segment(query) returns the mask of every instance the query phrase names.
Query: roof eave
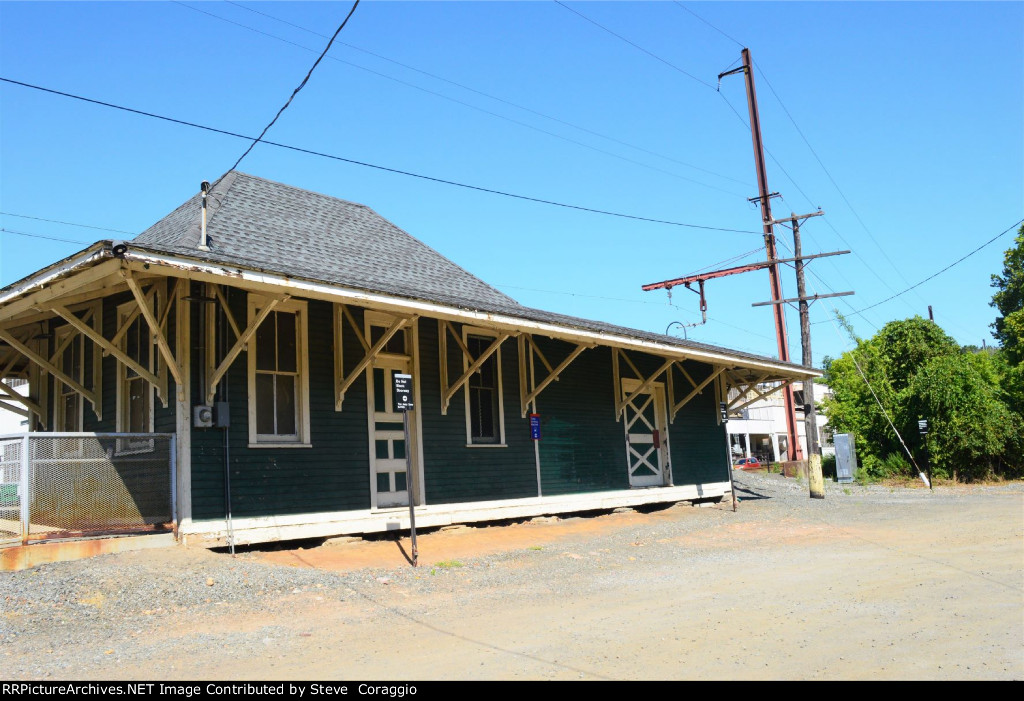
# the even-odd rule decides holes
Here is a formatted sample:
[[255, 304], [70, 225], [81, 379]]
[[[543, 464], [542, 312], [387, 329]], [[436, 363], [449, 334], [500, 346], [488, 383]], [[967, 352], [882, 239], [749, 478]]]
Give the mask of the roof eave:
[[101, 240], [78, 252], [46, 267], [1, 289], [0, 290], [0, 307], [53, 283], [59, 279], [91, 266], [100, 261], [113, 256], [111, 249], [112, 240]]
[[634, 349], [657, 354], [691, 359], [715, 364], [771, 371], [779, 378], [806, 379], [823, 376], [821, 371], [789, 363], [781, 363], [768, 358], [758, 359], [733, 354], [724, 348], [720, 352], [647, 340], [624, 335], [607, 333], [536, 320], [510, 314], [454, 306], [430, 300], [410, 298], [344, 286], [333, 283], [289, 276], [266, 269], [249, 268], [164, 252], [147, 246], [131, 245], [124, 257], [129, 267], [159, 266], [171, 269], [180, 276], [197, 279], [208, 278], [226, 278], [236, 283], [246, 283], [252, 287], [283, 288], [296, 290], [306, 296], [334, 301], [343, 301], [408, 313], [426, 314], [471, 323], [482, 323], [518, 331], [537, 332], [561, 338], [571, 338], [580, 342]]

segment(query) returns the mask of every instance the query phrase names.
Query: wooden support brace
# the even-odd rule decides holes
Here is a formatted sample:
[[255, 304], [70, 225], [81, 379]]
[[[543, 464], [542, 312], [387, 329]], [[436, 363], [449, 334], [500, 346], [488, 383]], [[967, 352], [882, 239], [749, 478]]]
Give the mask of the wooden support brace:
[[678, 411], [697, 395], [709, 384], [717, 378], [724, 372], [725, 368], [721, 367], [717, 367], [707, 378], [695, 386], [690, 393], [679, 402], [673, 405], [671, 412], [670, 422], [673, 421]]
[[340, 304], [343, 313], [345, 318], [348, 322], [361, 346], [363, 347], [364, 353], [369, 353], [370, 349], [370, 345], [364, 335], [351, 312], [346, 305]]
[[[497, 351], [501, 344], [511, 336], [506, 331], [496, 338], [481, 354], [478, 358], [474, 359], [466, 370], [450, 387], [442, 388], [442, 413], [446, 413], [448, 407], [453, 396], [483, 364], [493, 353]], [[472, 358], [472, 353], [471, 355], [463, 342], [458, 338], [460, 347], [464, 349], [465, 357]]]
[[739, 411], [756, 402], [780, 391], [794, 382], [794, 380], [790, 379], [785, 381], [776, 387], [764, 393], [755, 392], [756, 397], [738, 406], [730, 407], [730, 410], [735, 411]]
[[220, 303], [225, 314], [226, 319], [234, 332], [236, 339], [240, 337], [242, 333], [239, 326], [232, 313], [226, 297], [223, 292], [220, 285], [211, 284], [215, 296]]
[[172, 300], [177, 300], [175, 293], [180, 280], [175, 277], [173, 284], [167, 292], [165, 305], [159, 321], [159, 328], [166, 334], [166, 327], [172, 305]]
[[529, 334], [521, 334], [517, 339], [517, 350], [519, 390], [521, 404], [522, 416], [525, 417], [528, 410], [528, 403], [526, 399], [528, 391], [527, 370], [527, 338], [531, 338]]
[[344, 399], [345, 392], [359, 376], [373, 361], [396, 333], [414, 321], [419, 316], [414, 316], [398, 318], [385, 332], [379, 340], [372, 346], [364, 357], [340, 384], [336, 398], [336, 410], [340, 410]]
[[184, 393], [182, 368], [175, 359], [158, 321], [155, 317], [130, 270], [124, 269], [122, 273], [129, 288], [138, 302], [141, 312], [147, 323], [163, 358], [176, 382], [179, 394]]
[[18, 402], [22, 404], [30, 410], [38, 415], [42, 416], [42, 410], [40, 406], [29, 398], [16, 392], [5, 383], [0, 380], [0, 391], [10, 399]]
[[694, 381], [690, 374], [686, 370], [681, 361], [676, 361], [676, 366], [685, 379], [690, 383], [691, 387], [696, 387], [698, 383]]
[[18, 415], [28, 418], [30, 413], [27, 409], [8, 403], [0, 399], [0, 408]]
[[456, 342], [464, 356], [468, 357], [472, 357], [467, 345], [463, 341], [460, 335], [456, 333], [455, 329], [449, 321], [444, 321], [445, 328], [446, 328]]
[[534, 341], [532, 335], [528, 335], [528, 341], [533, 351], [541, 361], [547, 369], [549, 373], [553, 372], [553, 368], [551, 364], [544, 355]]
[[761, 375], [753, 380], [744, 380], [731, 373], [727, 373], [738, 393], [736, 397], [729, 401], [729, 408], [731, 409], [739, 403], [743, 402], [748, 393], [753, 392], [755, 396], [759, 396], [756, 386], [766, 380], [771, 376], [766, 373]]
[[56, 364], [59, 363], [61, 356], [70, 344], [74, 341], [78, 334], [68, 334], [56, 344], [54, 349], [49, 357], [50, 361]]
[[208, 381], [209, 385], [206, 389], [206, 404], [212, 404], [219, 382], [263, 322], [278, 305], [288, 299], [288, 295], [281, 295], [270, 298], [251, 323], [236, 340], [235, 344], [229, 349], [221, 363], [210, 376]]
[[6, 331], [0, 329], [0, 339], [5, 341], [27, 358], [52, 374], [66, 385], [70, 387], [90, 401], [94, 408], [94, 412], [98, 412], [97, 403], [95, 395], [78, 382], [66, 374], [58, 367], [23, 344]]
[[[119, 346], [122, 339], [131, 325], [139, 315], [141, 311], [137, 302], [136, 305], [124, 321], [120, 328], [116, 332], [111, 341], [115, 346]], [[150, 287], [145, 296], [147, 304], [152, 305], [152, 301], [156, 291], [156, 285]]]
[[[620, 415], [624, 412], [626, 405], [630, 403], [635, 397], [646, 391], [655, 380], [676, 362], [674, 359], [669, 359], [664, 362], [660, 368], [642, 382], [638, 388], [631, 393], [622, 398], [616, 407], [617, 414]], [[627, 362], [635, 368], [626, 356]]]
[[548, 376], [537, 385], [534, 388], [530, 393], [526, 395], [525, 400], [522, 406], [522, 416], [526, 417], [526, 409], [530, 402], [534, 401], [545, 388], [553, 382], [558, 380], [560, 373], [564, 371], [584, 350], [594, 347], [593, 344], [578, 344], [576, 348], [556, 367], [549, 372]]
[[131, 369], [156, 388], [164, 406], [167, 407], [166, 387], [161, 387], [161, 382], [159, 378], [106, 339], [98, 332], [65, 308], [54, 304], [50, 309], [64, 319], [73, 327], [88, 338], [106, 353], [113, 356], [118, 361]]

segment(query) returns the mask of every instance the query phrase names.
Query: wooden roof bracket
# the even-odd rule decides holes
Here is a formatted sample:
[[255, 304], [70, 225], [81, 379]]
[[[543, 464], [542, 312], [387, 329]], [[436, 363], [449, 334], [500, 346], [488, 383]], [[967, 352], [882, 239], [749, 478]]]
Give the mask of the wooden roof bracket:
[[[441, 415], [446, 415], [451, 400], [454, 395], [484, 363], [489, 357], [495, 353], [503, 342], [513, 335], [511, 332], [501, 332], [487, 348], [475, 359], [466, 345], [455, 331], [451, 323], [445, 320], [439, 320], [440, 385], [441, 395]], [[449, 333], [456, 342], [465, 358], [470, 361], [469, 365], [462, 375], [453, 383], [449, 387], [448, 377], [447, 338]]]
[[[42, 416], [42, 408], [36, 402], [32, 401], [29, 397], [21, 395], [14, 391], [4, 382], [0, 380], [0, 392], [2, 392], [6, 399], [12, 400], [24, 405], [26, 412], [30, 410], [38, 416]], [[4, 405], [8, 407], [13, 406], [9, 404]], [[22, 415], [27, 416], [27, 413]]]
[[669, 423], [673, 423], [678, 412], [695, 397], [703, 391], [705, 387], [720, 376], [726, 369], [720, 366], [712, 366], [712, 371], [701, 383], [695, 383], [685, 370], [682, 371], [687, 380], [693, 385], [692, 389], [680, 402], [675, 402], [675, 396], [670, 392], [670, 398], [671, 406]]
[[98, 347], [107, 354], [112, 356], [119, 362], [132, 370], [156, 388], [164, 407], [167, 407], [167, 389], [165, 384], [153, 373], [134, 360], [118, 347], [67, 309], [59, 305], [51, 305], [49, 309], [65, 320], [71, 326], [88, 338]]
[[[413, 315], [406, 317], [397, 317], [395, 323], [391, 325], [371, 348], [345, 304], [340, 304], [343, 314], [348, 320], [365, 351], [365, 355], [351, 372], [342, 379], [340, 366], [336, 366], [335, 410], [340, 412], [346, 391], [361, 374], [377, 357], [395, 334], [416, 320], [419, 315]], [[340, 347], [340, 334], [335, 345]], [[337, 326], [340, 333], [341, 325], [339, 320]], [[335, 359], [340, 361], [340, 353]]]
[[[579, 343], [559, 365], [553, 368], [537, 346], [532, 335], [523, 333], [518, 337], [519, 348], [521, 416], [525, 418], [531, 403], [535, 401], [539, 394], [553, 382], [558, 381], [560, 375], [584, 350], [595, 347], [595, 344]], [[532, 358], [527, 354], [536, 354], [548, 370], [548, 374], [538, 385], [534, 376]], [[530, 379], [528, 383], [527, 379], [526, 364], [528, 356], [530, 361]], [[528, 391], [528, 384], [533, 387]]]
[[[34, 401], [30, 397], [21, 395], [15, 392], [3, 382], [19, 359], [17, 351], [12, 349], [8, 356], [6, 353], [0, 363], [5, 363], [0, 371], [0, 390], [11, 399], [24, 405], [24, 409], [11, 405], [5, 402], [0, 402], [5, 408], [30, 418], [30, 414], [35, 414], [42, 425], [47, 427], [46, 411], [42, 406]], [[21, 413], [26, 411], [29, 413]]]
[[[737, 406], [730, 406], [729, 411], [739, 411], [756, 402], [782, 390], [794, 382], [793, 378], [784, 381], [777, 386], [765, 392], [761, 392], [754, 390], [755, 397]], [[746, 393], [740, 395], [741, 399]], [[738, 401], [738, 399], [733, 401]]]
[[288, 295], [279, 295], [269, 298], [264, 306], [249, 325], [236, 340], [232, 347], [228, 351], [220, 364], [209, 377], [206, 393], [206, 403], [212, 405], [218, 384], [233, 363], [263, 322], [278, 305], [288, 299]]
[[121, 269], [121, 274], [139, 305], [140, 310], [150, 329], [152, 335], [164, 360], [174, 379], [177, 387], [178, 401], [184, 401], [185, 391], [182, 366], [175, 359], [159, 321], [154, 315], [130, 269]]
[[[652, 383], [675, 363], [677, 359], [667, 359], [655, 372], [645, 379], [622, 348], [613, 348], [613, 376], [615, 387], [616, 404], [615, 409], [617, 421], [621, 420], [626, 407], [635, 398], [648, 389]], [[636, 379], [642, 380], [641, 384], [632, 392], [627, 395], [622, 392], [618, 360], [620, 354], [636, 375]]]
[[29, 360], [52, 374], [62, 382], [87, 399], [93, 407], [95, 413], [100, 417], [100, 410], [96, 394], [90, 391], [77, 381], [66, 374], [57, 366], [19, 341], [6, 330], [0, 330], [0, 338], [23, 355]]
[[30, 414], [29, 410], [6, 402], [0, 399], [0, 408], [18, 415], [28, 418]]
[[[141, 313], [138, 302], [136, 300], [134, 308], [126, 318], [111, 340], [111, 343], [116, 346], [119, 346], [123, 337], [127, 332], [131, 325]], [[145, 300], [148, 305], [152, 306], [154, 296], [156, 292], [156, 284], [150, 286], [149, 290], [145, 293]]]

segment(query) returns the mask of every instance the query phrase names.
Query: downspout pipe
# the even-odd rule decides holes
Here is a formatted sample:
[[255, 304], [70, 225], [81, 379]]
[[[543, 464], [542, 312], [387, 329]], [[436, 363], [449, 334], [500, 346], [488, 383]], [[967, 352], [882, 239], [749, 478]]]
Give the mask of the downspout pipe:
[[207, 235], [207, 200], [210, 187], [210, 183], [204, 180], [201, 184], [201, 192], [202, 196], [201, 205], [201, 223], [200, 240], [197, 249], [204, 251], [209, 251]]

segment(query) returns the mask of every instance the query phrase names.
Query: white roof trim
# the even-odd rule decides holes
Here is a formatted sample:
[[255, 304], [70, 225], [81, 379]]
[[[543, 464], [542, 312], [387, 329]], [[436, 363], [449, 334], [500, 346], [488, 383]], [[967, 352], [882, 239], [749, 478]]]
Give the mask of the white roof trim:
[[520, 332], [532, 332], [550, 336], [642, 351], [668, 357], [697, 360], [717, 365], [767, 370], [788, 378], [809, 378], [821, 376], [822, 372], [765, 360], [760, 360], [697, 348], [684, 347], [640, 339], [625, 335], [580, 329], [549, 322], [537, 321], [506, 314], [469, 310], [433, 302], [411, 299], [354, 289], [332, 284], [298, 279], [276, 273], [259, 271], [169, 254], [144, 251], [131, 245], [124, 257], [133, 268], [155, 265], [181, 271], [181, 277], [211, 276], [249, 283], [255, 286], [267, 286], [300, 291], [306, 295], [331, 301], [341, 301], [473, 323], [481, 323]]

